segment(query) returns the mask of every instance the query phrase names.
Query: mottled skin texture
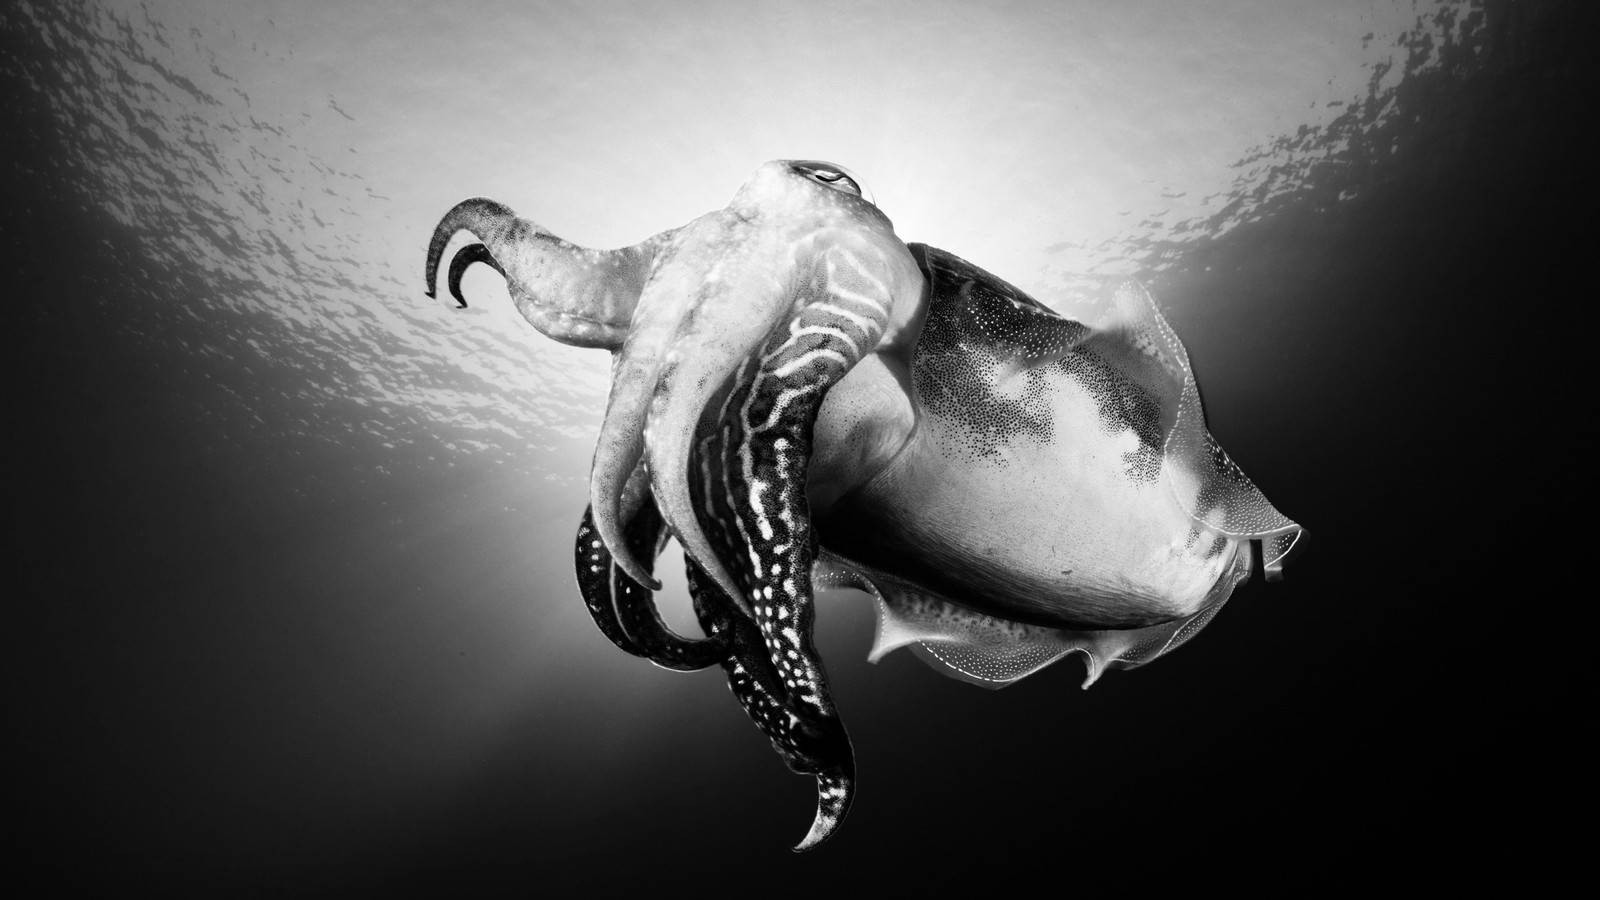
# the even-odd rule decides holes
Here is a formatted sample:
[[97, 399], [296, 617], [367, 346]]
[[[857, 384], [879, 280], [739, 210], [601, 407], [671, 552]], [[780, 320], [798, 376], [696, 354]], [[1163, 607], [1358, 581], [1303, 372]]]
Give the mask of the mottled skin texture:
[[[992, 687], [1007, 684], [1074, 652], [1085, 656], [1090, 682], [1111, 664], [1141, 665], [1194, 636], [1251, 570], [1250, 540], [1261, 540], [1273, 573], [1300, 530], [1273, 509], [1206, 434], [1187, 355], [1140, 288], [1116, 293], [1117, 319], [1094, 324], [1060, 316], [994, 276], [942, 250], [902, 243], [852, 175], [829, 163], [777, 161], [761, 167], [727, 207], [628, 248], [600, 252], [570, 245], [491, 200], [465, 200], [442, 219], [430, 245], [426, 273], [431, 294], [445, 247], [459, 231], [478, 239], [458, 250], [447, 272], [450, 292], [462, 306], [461, 273], [479, 261], [501, 271], [523, 316], [552, 339], [615, 352], [612, 387], [591, 474], [590, 500], [573, 549], [580, 592], [598, 628], [618, 648], [672, 670], [723, 667], [735, 697], [790, 769], [816, 778], [818, 802], [812, 826], [796, 849], [812, 848], [831, 836], [852, 802], [856, 764], [813, 640], [815, 586], [850, 586], [875, 595], [880, 616], [873, 659], [902, 645], [953, 677]], [[670, 534], [684, 548], [701, 636], [679, 636], [664, 624], [653, 603], [654, 562]]]

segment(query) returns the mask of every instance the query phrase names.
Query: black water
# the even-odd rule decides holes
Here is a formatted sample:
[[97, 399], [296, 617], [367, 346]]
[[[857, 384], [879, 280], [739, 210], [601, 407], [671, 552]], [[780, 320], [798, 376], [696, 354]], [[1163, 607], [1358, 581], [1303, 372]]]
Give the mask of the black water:
[[[1171, 318], [1195, 359], [1215, 434], [1311, 538], [1282, 585], [1244, 588], [1199, 641], [1149, 669], [1113, 675], [1079, 694], [1076, 672], [1053, 672], [992, 695], [932, 676], [907, 654], [866, 667], [867, 613], [839, 605], [848, 628], [823, 639], [863, 772], [857, 806], [836, 843], [805, 858], [786, 853], [809, 819], [809, 786], [781, 771], [709, 673], [654, 687], [661, 674], [606, 661], [603, 681], [544, 672], [521, 687], [504, 661], [531, 641], [546, 655], [605, 653], [594, 634], [503, 634], [472, 612], [573, 600], [565, 573], [525, 558], [527, 524], [542, 498], [489, 465], [425, 466], [421, 449], [297, 439], [292, 383], [278, 402], [234, 403], [237, 360], [196, 355], [182, 328], [130, 298], [213, 288], [143, 259], [141, 237], [83, 202], [71, 170], [53, 164], [73, 138], [38, 92], [9, 91], [0, 233], [12, 286], [7, 508], [20, 589], [8, 592], [11, 861], [54, 888], [323, 889], [352, 894], [491, 887], [517, 893], [906, 891], [934, 895], [1020, 891], [1026, 876], [1064, 893], [1163, 886], [1386, 887], [1525, 885], [1572, 858], [1579, 840], [1552, 813], [1586, 816], [1589, 776], [1575, 728], [1591, 715], [1585, 630], [1594, 403], [1580, 371], [1589, 357], [1593, 161], [1586, 135], [1596, 86], [1591, 17], [1584, 3], [1490, 3], [1481, 61], [1408, 79], [1381, 148], [1355, 146], [1337, 177], [1360, 185], [1356, 199], [1334, 205], [1311, 189], [1219, 237], [1188, 245], [1161, 276], [1158, 295], [1185, 298]], [[609, 715], [655, 717], [651, 729], [603, 724]], [[473, 697], [498, 690], [496, 710], [473, 709]], [[622, 697], [653, 690], [648, 713]]]

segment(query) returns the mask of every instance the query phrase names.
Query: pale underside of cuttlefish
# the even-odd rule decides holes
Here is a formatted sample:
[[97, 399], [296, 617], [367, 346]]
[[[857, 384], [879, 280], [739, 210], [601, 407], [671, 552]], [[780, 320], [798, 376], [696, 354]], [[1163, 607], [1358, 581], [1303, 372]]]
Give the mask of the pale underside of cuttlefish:
[[[1063, 316], [951, 253], [901, 240], [852, 175], [830, 163], [778, 161], [761, 166], [728, 206], [627, 248], [599, 251], [576, 247], [489, 199], [465, 200], [434, 231], [425, 271], [431, 297], [448, 242], [463, 230], [476, 238], [451, 259], [447, 287], [462, 306], [461, 273], [478, 261], [499, 269], [519, 310], [540, 332], [564, 343], [613, 351], [613, 378], [574, 554], [580, 591], [598, 627], [617, 647], [670, 669], [723, 667], [739, 702], [792, 770], [816, 776], [819, 804], [801, 850], [827, 839], [848, 810], [855, 784], [853, 756], [812, 639], [814, 590], [826, 586], [856, 587], [875, 596], [879, 619], [872, 659], [904, 645], [946, 674], [991, 687], [1006, 685], [1075, 652], [1086, 658], [1088, 686], [1108, 667], [1146, 664], [1195, 635], [1258, 564], [1274, 578], [1301, 529], [1274, 509], [1209, 435], [1185, 350], [1143, 289], [1131, 281], [1113, 288], [1099, 312]], [[653, 602], [653, 565], [670, 535], [684, 550], [701, 637], [682, 637], [664, 625]]]

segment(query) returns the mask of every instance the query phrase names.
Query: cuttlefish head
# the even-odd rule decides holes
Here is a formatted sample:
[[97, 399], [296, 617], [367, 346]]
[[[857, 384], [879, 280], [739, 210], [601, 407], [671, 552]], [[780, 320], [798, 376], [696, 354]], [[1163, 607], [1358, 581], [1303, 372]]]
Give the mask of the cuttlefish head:
[[760, 167], [726, 207], [630, 247], [604, 251], [575, 246], [493, 200], [466, 200], [446, 215], [436, 230], [425, 276], [432, 287], [445, 244], [459, 231], [469, 231], [481, 241], [458, 252], [450, 268], [449, 291], [464, 306], [460, 275], [474, 262], [488, 263], [502, 272], [519, 311], [536, 329], [565, 344], [611, 349], [615, 354], [612, 386], [594, 460], [590, 491], [597, 532], [626, 571], [648, 587], [658, 585], [628, 550], [623, 535], [626, 479], [641, 462], [648, 466], [656, 499], [671, 529], [725, 591], [735, 592], [736, 582], [703, 535], [688, 495], [688, 458], [694, 430], [708, 402], [773, 332], [795, 321], [804, 310], [842, 297], [832, 313], [811, 311], [812, 327], [832, 327], [844, 336], [846, 362], [837, 364], [837, 376], [884, 340], [899, 338], [916, 307], [922, 281], [914, 260], [859, 179], [842, 166], [818, 161], [772, 161]]
[[816, 161], [772, 161], [760, 167], [724, 208], [630, 247], [605, 252], [576, 247], [492, 200], [468, 200], [450, 211], [435, 230], [425, 273], [432, 288], [446, 244], [463, 229], [480, 240], [456, 253], [449, 272], [449, 289], [461, 304], [460, 274], [477, 261], [502, 271], [517, 307], [539, 331], [564, 343], [613, 350], [612, 384], [589, 479], [593, 539], [580, 566], [610, 566], [644, 589], [659, 587], [650, 569], [657, 542], [628, 540], [628, 527], [651, 504], [684, 549], [706, 608], [702, 622], [729, 648], [723, 662], [737, 693], [791, 766], [818, 778], [818, 815], [804, 847], [826, 838], [848, 805], [853, 766], [811, 642], [810, 574], [817, 548], [806, 493], [813, 427], [824, 397], [863, 357], [889, 349], [910, 352], [924, 291], [923, 273], [857, 178], [840, 166]]

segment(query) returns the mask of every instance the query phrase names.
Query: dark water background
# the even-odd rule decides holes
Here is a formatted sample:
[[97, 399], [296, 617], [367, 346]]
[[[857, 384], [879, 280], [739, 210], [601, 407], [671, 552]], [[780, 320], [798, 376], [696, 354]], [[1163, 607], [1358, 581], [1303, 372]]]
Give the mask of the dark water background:
[[[1430, 62], [1379, 98], [1386, 104], [1262, 149], [1292, 190], [1256, 178], [1213, 226], [1137, 247], [1196, 363], [1214, 432], [1312, 539], [1282, 585], [1245, 587], [1200, 640], [1160, 663], [1077, 692], [1076, 662], [994, 694], [936, 677], [905, 653], [869, 667], [870, 611], [845, 595], [824, 599], [821, 644], [856, 746], [863, 784], [847, 826], [827, 849], [801, 858], [786, 852], [810, 818], [811, 785], [784, 772], [710, 672], [674, 677], [614, 653], [584, 620], [567, 572], [565, 521], [542, 525], [573, 493], [469, 448], [481, 422], [452, 427], [370, 399], [342, 403], [346, 375], [252, 350], [249, 303], [223, 318], [209, 311], [261, 286], [251, 273], [153, 248], [151, 232], [95, 200], [104, 183], [72, 148], [86, 139], [71, 111], [73, 47], [42, 42], [41, 14], [6, 14], [5, 188], [0, 230], [12, 290], [7, 502], [21, 589], [9, 592], [9, 848], [18, 864], [60, 886], [324, 888], [344, 893], [495, 887], [511, 892], [792, 892], [873, 889], [937, 895], [1021, 890], [1012, 880], [1035, 874], [1060, 892], [1167, 885], [1443, 885], [1537, 878], [1571, 853], [1545, 810], [1587, 807], [1572, 724], [1593, 716], [1593, 692], [1574, 702], [1561, 662], [1593, 675], [1580, 618], [1586, 557], [1594, 403], [1578, 368], [1589, 352], [1593, 165], [1585, 134], [1596, 94], [1591, 16], [1583, 3], [1495, 2], [1458, 8], [1460, 41], [1411, 48]], [[547, 453], [585, 460], [593, 440], [580, 427], [530, 439]], [[295, 272], [309, 302], [339, 275], [338, 246], [326, 268]], [[375, 373], [377, 380], [431, 377], [425, 362]], [[496, 390], [468, 382], [465, 402], [493, 408]], [[198, 178], [154, 158], [149, 178]], [[414, 296], [410, 267], [393, 288]]]

